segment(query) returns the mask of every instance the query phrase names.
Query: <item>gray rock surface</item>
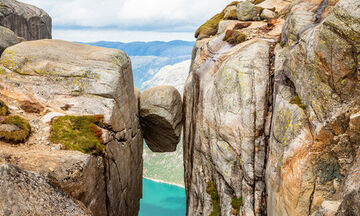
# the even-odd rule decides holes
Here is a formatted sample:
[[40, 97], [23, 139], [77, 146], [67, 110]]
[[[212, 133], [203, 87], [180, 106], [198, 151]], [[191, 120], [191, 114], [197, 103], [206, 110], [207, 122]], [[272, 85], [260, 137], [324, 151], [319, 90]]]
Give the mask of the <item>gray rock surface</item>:
[[271, 20], [269, 19], [274, 19], [276, 17], [276, 13], [268, 9], [264, 9], [261, 14], [260, 16], [262, 19]]
[[[196, 41], [194, 49], [190, 75], [185, 86], [184, 99], [184, 144], [185, 184], [187, 191], [187, 215], [191, 216], [215, 214], [214, 210], [220, 211], [222, 215], [252, 216], [256, 215], [285, 216], [358, 214], [359, 174], [359, 145], [360, 109], [359, 86], [360, 11], [359, 0], [321, 1], [316, 0], [285, 2], [267, 0], [259, 5], [269, 9], [274, 6], [279, 16], [267, 23], [257, 22], [222, 21], [219, 27], [221, 31], [213, 37]], [[223, 32], [234, 28], [247, 35], [248, 40], [235, 46], [227, 46], [223, 41]], [[236, 210], [231, 204], [234, 199], [242, 197], [242, 205]], [[218, 200], [213, 200], [209, 193], [209, 185], [215, 185], [215, 189], [210, 187], [218, 196]], [[280, 42], [277, 37], [281, 33], [285, 41]], [[282, 32], [278, 28], [285, 22]]]
[[50, 16], [44, 11], [32, 5], [27, 4], [13, 0], [0, 0], [0, 25], [9, 28], [19, 36], [24, 38], [27, 40], [51, 39], [52, 35], [52, 21]]
[[[359, 71], [358, 62], [352, 53], [359, 53], [360, 41], [355, 35], [359, 35], [360, 29], [359, 20], [360, 6], [358, 1], [346, 0], [340, 0], [330, 13], [318, 24], [311, 26], [300, 35], [297, 43], [291, 42], [282, 48], [278, 46], [275, 51], [275, 67], [274, 108], [269, 147], [269, 154], [266, 172], [268, 215], [292, 215], [297, 216], [310, 215], [318, 210], [324, 201], [342, 201], [347, 196], [343, 188], [349, 184], [345, 180], [358, 156], [356, 153], [359, 146], [354, 130], [358, 118], [360, 101], [359, 94], [360, 87], [358, 75]], [[289, 13], [289, 20], [302, 25], [306, 16]], [[314, 6], [305, 11], [306, 6], [301, 9], [303, 14], [313, 14], [313, 9], [320, 6]], [[303, 7], [304, 3], [300, 3], [293, 8]], [[315, 4], [315, 2], [309, 2], [306, 4]]]
[[148, 146], [153, 152], [174, 152], [178, 143], [179, 143], [182, 129], [182, 102], [180, 94], [173, 86], [158, 86], [146, 90], [141, 94], [140, 101], [140, 120], [142, 127], [143, 135]]
[[79, 216], [92, 215], [87, 209], [73, 201], [73, 200], [59, 191], [50, 184], [43, 176], [26, 171], [10, 164], [4, 164], [0, 166], [0, 214], [5, 216], [10, 215], [60, 215], [72, 216], [74, 215]]
[[259, 14], [260, 10], [255, 5], [248, 1], [242, 1], [237, 4], [237, 16], [238, 20], [243, 21], [251, 21], [260, 20]]
[[9, 47], [16, 44], [21, 42], [21, 39], [13, 32], [10, 29], [0, 26], [0, 56], [4, 50]]
[[[37, 161], [44, 161], [53, 154], [57, 155], [52, 160], [53, 169], [50, 176], [55, 178], [52, 182], [75, 199], [79, 200], [92, 210], [95, 215], [116, 215], [120, 212], [130, 216], [138, 214], [139, 202], [142, 192], [142, 154], [143, 144], [140, 124], [138, 119], [137, 102], [134, 91], [131, 66], [129, 57], [120, 50], [102, 48], [56, 40], [37, 40], [24, 42], [6, 49], [0, 60], [0, 68], [3, 72], [0, 76], [1, 87], [0, 92], [12, 107], [20, 107], [21, 101], [29, 101], [40, 104], [46, 110], [40, 114], [28, 113], [12, 108], [11, 113], [25, 115], [34, 129], [26, 144], [30, 145], [33, 152], [28, 155], [35, 155], [38, 150], [43, 157]], [[66, 152], [54, 146], [58, 143], [49, 143], [50, 124], [52, 117], [62, 115], [104, 115], [103, 141], [106, 146], [106, 154], [102, 161], [95, 157], [77, 153], [65, 161]], [[48, 173], [46, 169], [48, 163], [37, 163], [30, 160], [20, 160], [19, 166], [24, 167], [28, 170], [36, 170], [44, 175]], [[10, 157], [27, 158], [26, 156], [17, 154], [16, 150], [9, 152]], [[64, 168], [61, 167], [60, 163], [64, 163]], [[56, 153], [51, 153], [47, 151], [55, 151]], [[16, 164], [17, 160], [11, 162]]]
[[[269, 61], [270, 43], [261, 39], [253, 39], [231, 49], [222, 47], [216, 47], [216, 40], [206, 43], [197, 42], [193, 62], [192, 70], [185, 87], [184, 101], [185, 117], [184, 146], [185, 174], [185, 184], [187, 188], [188, 215], [209, 215], [213, 209], [210, 197], [206, 190], [208, 182], [215, 182], [220, 197], [221, 215], [230, 215], [233, 210], [231, 203], [233, 199], [242, 197], [244, 204], [240, 210], [243, 215], [263, 215], [265, 208], [265, 184], [264, 180], [265, 144], [265, 122], [268, 111], [269, 81]], [[217, 61], [211, 61], [212, 57], [207, 48], [213, 52], [215, 56], [219, 56]], [[205, 54], [205, 58], [198, 53]]]
[[102, 158], [84, 154], [73, 151], [51, 151], [50, 148], [32, 148], [21, 146], [12, 146], [1, 142], [0, 149], [0, 164], [5, 164], [7, 163], [15, 165], [25, 170], [40, 174], [46, 178], [48, 182], [61, 191], [71, 197], [82, 202], [91, 211], [93, 215], [106, 215], [107, 213], [105, 184], [104, 167], [104, 163]]

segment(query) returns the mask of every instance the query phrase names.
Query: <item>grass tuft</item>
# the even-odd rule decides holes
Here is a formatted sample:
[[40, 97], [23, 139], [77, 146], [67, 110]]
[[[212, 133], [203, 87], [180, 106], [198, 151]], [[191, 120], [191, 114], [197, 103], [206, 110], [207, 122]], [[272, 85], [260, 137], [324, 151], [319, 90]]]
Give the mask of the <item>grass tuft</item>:
[[247, 36], [239, 31], [237, 30], [227, 30], [223, 39], [223, 41], [225, 41], [233, 45], [235, 45], [241, 43], [245, 41]]
[[6, 103], [0, 100], [0, 116], [6, 116], [8, 113], [8, 106], [5, 104]]
[[290, 99], [290, 103], [293, 104], [294, 104], [298, 105], [301, 109], [305, 110], [306, 109], [306, 105], [304, 103], [303, 105], [299, 96], [294, 96], [294, 97]]
[[27, 120], [21, 117], [17, 116], [9, 116], [0, 122], [0, 124], [13, 125], [18, 126], [19, 130], [12, 131], [0, 130], [0, 139], [2, 139], [8, 142], [12, 142], [16, 143], [23, 142], [27, 139], [30, 134], [31, 130], [31, 126]]
[[52, 124], [52, 128], [50, 138], [51, 142], [59, 143], [63, 145], [64, 149], [70, 150], [74, 150], [95, 155], [105, 155], [105, 145], [102, 139], [102, 130], [97, 126], [103, 126], [103, 115], [92, 115], [90, 116], [67, 116], [59, 117], [53, 120]]
[[238, 198], [233, 198], [231, 204], [233, 209], [233, 213], [236, 215], [238, 215], [238, 214], [240, 210], [240, 208], [243, 204], [242, 197]]
[[213, 207], [213, 211], [208, 215], [211, 216], [220, 216], [221, 211], [220, 204], [220, 200], [218, 195], [218, 191], [217, 191], [215, 183], [213, 181], [209, 181], [207, 185], [207, 187], [206, 191], [211, 197]]

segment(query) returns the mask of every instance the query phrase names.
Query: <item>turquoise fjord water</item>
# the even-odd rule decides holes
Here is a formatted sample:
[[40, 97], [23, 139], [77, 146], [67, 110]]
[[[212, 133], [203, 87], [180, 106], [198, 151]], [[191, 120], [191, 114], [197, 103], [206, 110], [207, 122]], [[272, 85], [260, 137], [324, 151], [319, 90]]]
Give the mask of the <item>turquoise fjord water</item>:
[[143, 198], [141, 199], [139, 216], [185, 216], [186, 212], [186, 200], [185, 189], [180, 187], [168, 184], [160, 183], [143, 178]]

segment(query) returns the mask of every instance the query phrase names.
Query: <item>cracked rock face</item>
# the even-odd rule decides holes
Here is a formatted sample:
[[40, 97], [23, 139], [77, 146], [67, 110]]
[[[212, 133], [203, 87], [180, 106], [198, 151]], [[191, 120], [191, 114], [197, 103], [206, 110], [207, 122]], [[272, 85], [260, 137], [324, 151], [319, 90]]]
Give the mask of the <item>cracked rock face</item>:
[[143, 135], [148, 146], [153, 152], [174, 152], [178, 143], [179, 143], [182, 129], [182, 102], [180, 94], [173, 86], [158, 86], [145, 90], [140, 97], [140, 120], [142, 127]]
[[[32, 128], [32, 133], [25, 145], [10, 147], [0, 141], [0, 163], [12, 163], [26, 170], [37, 172], [43, 175], [56, 187], [76, 200], [80, 201], [96, 215], [118, 215], [119, 211], [125, 215], [134, 216], [138, 214], [139, 202], [142, 192], [142, 147], [143, 143], [137, 108], [137, 100], [134, 93], [131, 65], [128, 56], [120, 50], [102, 48], [56, 40], [37, 40], [24, 42], [6, 49], [0, 60], [0, 68], [3, 72], [0, 76], [0, 97], [9, 105], [10, 113], [20, 115], [29, 120]], [[55, 117], [66, 115], [104, 115], [104, 124], [101, 129], [102, 139], [106, 147], [106, 155], [101, 157], [70, 151], [61, 150], [58, 144], [49, 142], [51, 120]], [[29, 101], [42, 107], [38, 112], [25, 112], [20, 108], [24, 101]]]
[[32, 5], [27, 4], [13, 0], [0, 0], [0, 25], [10, 29], [17, 35], [24, 38], [28, 40], [51, 39], [52, 25], [52, 21], [50, 16], [44, 11]]
[[[221, 215], [229, 215], [237, 211], [243, 215], [263, 215], [265, 211], [265, 184], [264, 180], [265, 156], [265, 144], [266, 140], [265, 127], [268, 114], [268, 102], [270, 94], [270, 78], [269, 74], [270, 62], [269, 58], [271, 43], [262, 39], [253, 39], [233, 47], [223, 42], [221, 36], [208, 40], [198, 41], [195, 46], [192, 70], [185, 87], [184, 101], [185, 117], [184, 146], [185, 176], [185, 184], [187, 189], [188, 215], [209, 215], [214, 209], [213, 202], [206, 190], [210, 182], [214, 182], [219, 195]], [[242, 198], [243, 206], [236, 210], [232, 205], [232, 200]]]
[[[347, 195], [343, 191], [349, 183], [345, 180], [357, 158], [356, 152], [359, 147], [358, 132], [353, 133], [359, 114], [359, 60], [358, 56], [360, 44], [359, 35], [360, 30], [359, 15], [359, 1], [340, 0], [333, 9], [319, 24], [309, 24], [308, 29], [302, 32], [298, 41], [290, 41], [282, 49], [279, 45], [275, 51], [275, 66], [274, 109], [271, 135], [269, 145], [270, 149], [266, 172], [268, 199], [268, 215], [310, 215], [318, 209], [326, 201], [340, 201]], [[289, 20], [294, 20], [298, 23], [302, 23], [296, 13], [291, 12]], [[306, 11], [309, 7], [301, 3], [292, 9]], [[299, 101], [294, 103], [294, 97]], [[312, 11], [307, 13], [315, 15]], [[298, 32], [300, 28], [295, 28]]]
[[[282, 216], [325, 215], [345, 215], [347, 211], [357, 215], [359, 187], [358, 179], [359, 169], [359, 113], [360, 109], [359, 60], [360, 7], [358, 1], [352, 0], [328, 1], [300, 1], [276, 3], [271, 0], [267, 0], [260, 4], [265, 8], [269, 5], [274, 6], [279, 18], [269, 21], [265, 27], [261, 26], [263, 22], [246, 22], [232, 21], [220, 22], [218, 34], [210, 38], [199, 40], [195, 44], [190, 75], [185, 86], [184, 101], [185, 120], [184, 140], [185, 183], [187, 191], [187, 215], [208, 215], [217, 211], [224, 215], [259, 215]], [[247, 35], [247, 40], [233, 46], [223, 41], [225, 31], [235, 29]], [[210, 196], [209, 186], [215, 185], [218, 196], [217, 200]], [[234, 199], [242, 197], [242, 204], [238, 210], [231, 204]], [[287, 19], [284, 13], [287, 9], [288, 13]], [[278, 40], [281, 33], [283, 40]]]
[[10, 164], [4, 164], [0, 166], [0, 215], [62, 215], [66, 216], [81, 215], [92, 215], [89, 211], [80, 204], [77, 203], [51, 185], [43, 176], [26, 171]]

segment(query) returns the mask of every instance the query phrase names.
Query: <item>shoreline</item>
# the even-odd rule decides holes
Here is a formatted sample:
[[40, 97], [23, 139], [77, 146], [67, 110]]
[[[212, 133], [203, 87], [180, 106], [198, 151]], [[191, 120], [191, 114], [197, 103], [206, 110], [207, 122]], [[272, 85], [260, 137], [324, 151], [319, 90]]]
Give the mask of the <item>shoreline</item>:
[[172, 185], [183, 188], [184, 190], [185, 188], [185, 186], [179, 184], [166, 182], [166, 181], [155, 179], [148, 177], [142, 177], [145, 179], [160, 183]]

